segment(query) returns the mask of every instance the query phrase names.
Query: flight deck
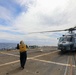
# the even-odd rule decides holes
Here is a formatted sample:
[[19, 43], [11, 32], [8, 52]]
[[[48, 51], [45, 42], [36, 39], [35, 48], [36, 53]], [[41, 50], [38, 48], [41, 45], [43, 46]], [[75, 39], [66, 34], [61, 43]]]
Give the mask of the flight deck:
[[74, 52], [67, 52], [63, 53], [59, 50], [57, 48], [51, 47], [39, 47], [41, 48], [28, 49], [27, 52], [27, 61], [24, 69], [22, 70], [20, 67], [20, 63], [19, 56], [20, 58], [19, 54], [19, 50], [14, 50], [4, 51], [0, 51], [0, 75], [76, 75], [76, 52], [72, 51]]

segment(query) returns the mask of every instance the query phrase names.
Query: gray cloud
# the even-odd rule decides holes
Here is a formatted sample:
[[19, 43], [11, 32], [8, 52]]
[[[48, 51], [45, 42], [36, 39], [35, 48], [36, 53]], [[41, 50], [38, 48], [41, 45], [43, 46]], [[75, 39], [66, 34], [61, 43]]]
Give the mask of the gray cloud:
[[42, 14], [41, 13], [39, 17], [41, 25], [49, 25], [47, 26], [54, 25], [64, 25], [69, 23], [68, 18], [69, 20], [69, 17], [68, 12], [63, 11], [65, 12], [57, 12], [55, 10], [51, 16], [44, 15]]
[[[47, 33], [42, 35], [43, 34], [26, 35], [25, 33], [37, 31], [41, 31], [52, 30], [67, 28], [74, 26], [75, 23], [76, 25], [76, 9], [75, 11], [76, 7], [76, 1], [74, 0], [36, 0], [37, 1], [35, 4], [35, 0], [20, 0], [16, 0], [19, 4], [25, 7], [27, 6], [28, 7], [28, 11], [26, 12], [24, 11], [13, 20], [12, 27], [13, 28], [6, 28], [8, 29], [7, 30], [11, 31], [9, 30], [16, 32], [21, 32], [25, 34], [23, 35], [18, 35], [20, 34], [16, 35], [12, 34], [3, 32], [3, 33], [1, 32], [0, 34], [2, 34], [2, 36], [0, 36], [0, 38], [14, 40], [16, 41], [17, 39], [18, 41], [23, 39], [24, 40], [28, 43], [30, 44], [34, 44], [39, 45], [39, 44], [43, 45], [47, 44], [45, 45], [56, 45], [57, 43], [57, 37], [61, 36], [63, 34], [62, 31], [59, 35], [59, 33], [49, 33], [51, 34]], [[10, 18], [12, 17], [8, 17], [7, 16], [7, 15], [6, 13], [6, 17], [9, 19]], [[3, 28], [0, 27], [2, 29], [5, 28], [4, 30], [6, 29], [5, 27], [1, 27]], [[11, 15], [10, 9], [9, 11], [10, 15], [8, 15], [9, 16]], [[25, 9], [23, 8], [25, 11], [26, 7]], [[7, 9], [6, 11], [8, 11]], [[4, 15], [3, 17], [5, 17]], [[5, 9], [4, 10], [5, 12]]]

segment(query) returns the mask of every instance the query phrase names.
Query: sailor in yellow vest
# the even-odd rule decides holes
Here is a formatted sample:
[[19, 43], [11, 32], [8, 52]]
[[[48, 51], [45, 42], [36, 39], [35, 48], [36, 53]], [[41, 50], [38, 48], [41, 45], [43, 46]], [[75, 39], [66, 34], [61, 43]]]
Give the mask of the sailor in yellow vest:
[[23, 70], [26, 62], [27, 57], [27, 53], [26, 46], [23, 41], [20, 41], [19, 49], [20, 51], [20, 61], [21, 67]]

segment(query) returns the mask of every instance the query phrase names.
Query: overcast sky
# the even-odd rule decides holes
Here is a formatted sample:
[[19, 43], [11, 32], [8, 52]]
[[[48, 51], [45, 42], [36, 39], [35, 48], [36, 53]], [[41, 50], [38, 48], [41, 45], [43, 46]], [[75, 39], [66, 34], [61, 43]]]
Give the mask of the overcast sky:
[[46, 31], [53, 30], [57, 30], [66, 29], [72, 27], [74, 27], [76, 24], [76, 0], [0, 0], [0, 42], [17, 42], [17, 43], [21, 40], [22, 40], [26, 41], [24, 42], [28, 44], [41, 45], [50, 45], [52, 46], [57, 45], [58, 40], [56, 39], [58, 38], [63, 34], [66, 32], [61, 32], [45, 33], [41, 34], [39, 33], [33, 34], [29, 34], [27, 33], [33, 32]]

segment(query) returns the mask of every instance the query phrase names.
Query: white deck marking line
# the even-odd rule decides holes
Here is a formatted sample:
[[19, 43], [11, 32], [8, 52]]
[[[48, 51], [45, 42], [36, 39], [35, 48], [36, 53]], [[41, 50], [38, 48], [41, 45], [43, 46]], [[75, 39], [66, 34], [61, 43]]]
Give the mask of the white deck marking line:
[[[66, 64], [55, 62], [43, 60], [35, 59], [31, 58], [27, 58], [29, 61], [29, 59], [39, 61], [47, 63], [50, 63], [58, 65], [66, 66], [70, 66], [70, 64]], [[18, 62], [20, 62], [20, 60], [15, 61], [6, 63], [0, 65], [0, 67], [3, 66], [4, 66], [17, 63]], [[76, 67], [74, 64], [73, 67]]]
[[[55, 51], [53, 52], [47, 53], [40, 55], [29, 58], [26, 58], [29, 60], [30, 59], [39, 61], [49, 63], [61, 65], [66, 66], [70, 66], [70, 64], [66, 64], [55, 62], [43, 60], [35, 59], [37, 57], [43, 56], [49, 54], [51, 54], [59, 51]], [[13, 56], [19, 57], [19, 55], [12, 54], [3, 52], [0, 52], [1, 53]], [[16, 62], [14, 61], [15, 62], [11, 62], [3, 64], [1, 65], [6, 65], [11, 64]], [[76, 67], [75, 65], [73, 65], [71, 66]], [[19, 60], [18, 59], [18, 61], [19, 61]]]
[[1, 64], [0, 67], [12, 64], [19, 62], [21, 61], [19, 60], [17, 60], [12, 62]]
[[[58, 65], [66, 66], [70, 66], [70, 64], [66, 64], [55, 62], [50, 61], [42, 60], [37, 59], [27, 58], [29, 60], [30, 59], [43, 62], [48, 63], [50, 63]], [[16, 60], [18, 61], [15, 61], [7, 63], [1, 64], [0, 67], [3, 66], [9, 65], [12, 64], [19, 62], [20, 62], [20, 60]], [[74, 64], [73, 67], [76, 67]]]
[[31, 59], [38, 57], [39, 57], [50, 54], [58, 52], [59, 51], [55, 51], [53, 52], [47, 53], [38, 55], [30, 58], [33, 58]]
[[0, 53], [9, 55], [19, 57], [19, 55], [17, 55], [9, 53], [4, 52], [0, 52]]
[[[32, 59], [30, 58], [31, 60], [42, 61], [40, 62], [50, 63], [58, 65], [66, 66], [70, 66], [70, 64], [66, 64], [55, 62], [43, 60], [36, 59]], [[76, 67], [75, 65], [71, 65], [74, 67]]]
[[[59, 51], [55, 51], [53, 52], [42, 54], [32, 57], [30, 58], [34, 58], [46, 55], [58, 52]], [[4, 52], [0, 52], [0, 53], [9, 55], [19, 57], [19, 55], [17, 55], [9, 53]]]
[[[68, 66], [66, 66], [65, 70], [64, 75], [67, 75]], [[68, 56], [67, 63], [68, 65], [69, 62], [69, 58]]]

